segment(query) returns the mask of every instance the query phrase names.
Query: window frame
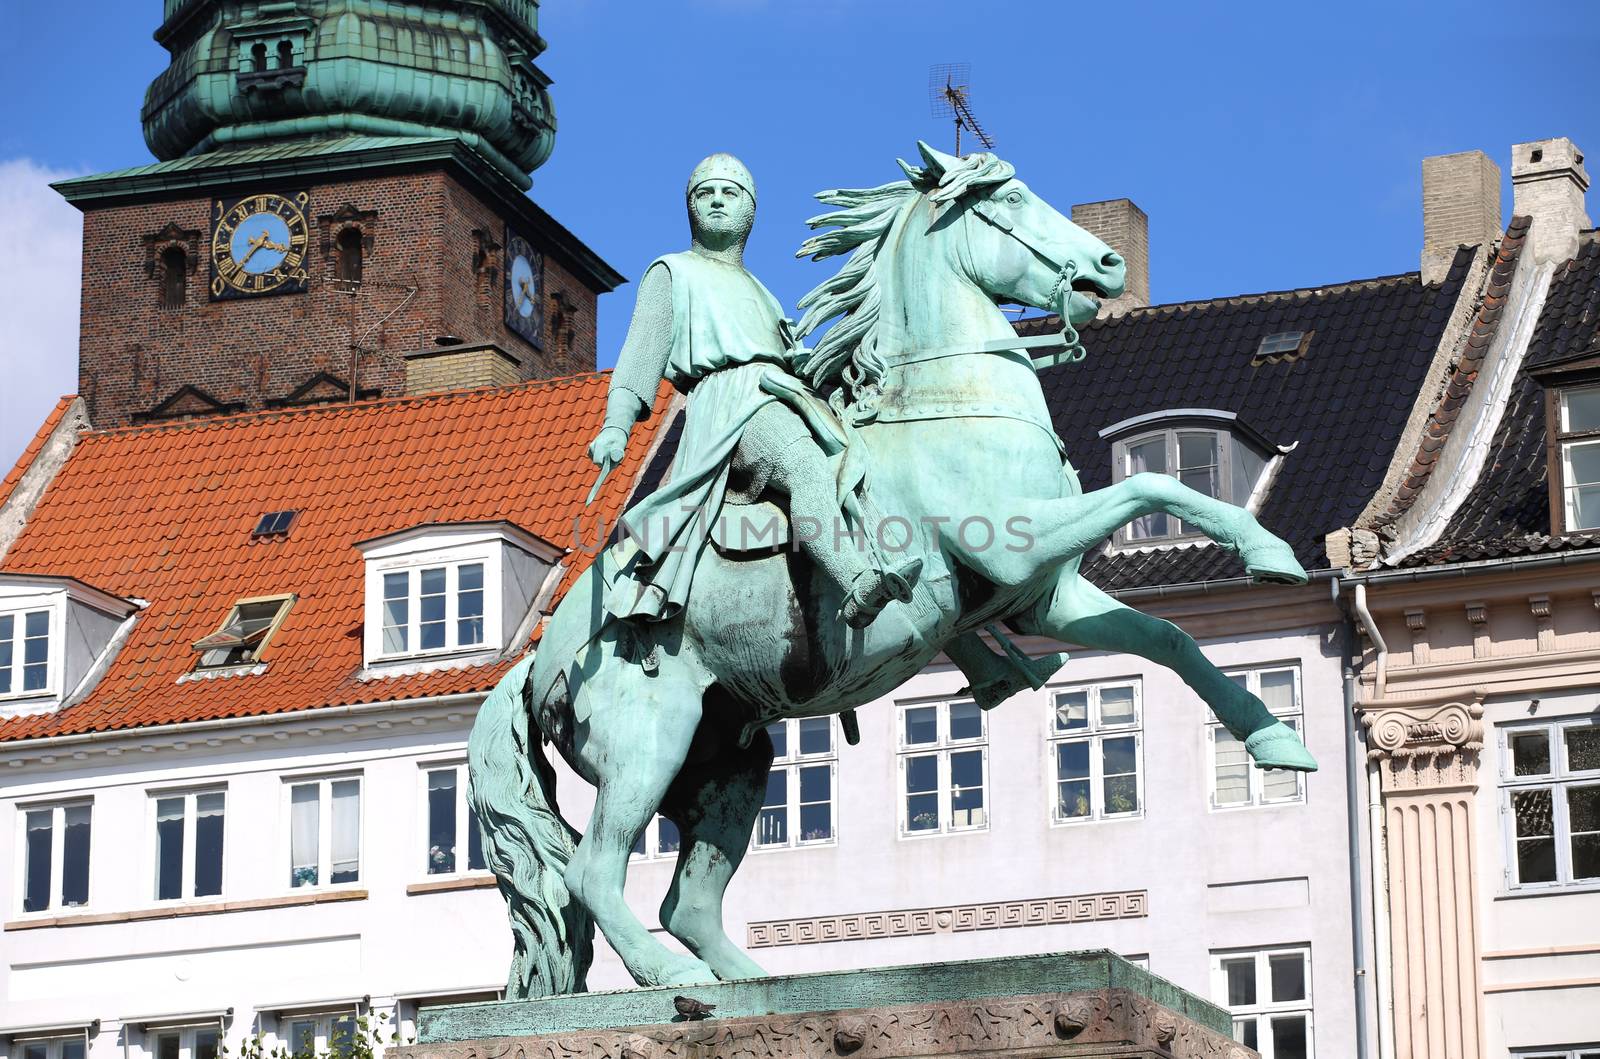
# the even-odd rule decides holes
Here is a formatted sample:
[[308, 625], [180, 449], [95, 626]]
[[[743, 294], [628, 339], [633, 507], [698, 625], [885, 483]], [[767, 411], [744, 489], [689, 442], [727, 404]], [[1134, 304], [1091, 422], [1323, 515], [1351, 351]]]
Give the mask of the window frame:
[[[13, 621], [10, 642], [10, 663], [6, 673], [6, 685], [0, 688], [0, 704], [15, 702], [25, 703], [31, 700], [58, 699], [62, 696], [63, 666], [63, 646], [65, 642], [65, 595], [61, 593], [37, 593], [0, 599], [0, 618], [11, 617]], [[27, 617], [39, 613], [46, 613], [46, 673], [44, 685], [40, 688], [28, 689], [22, 687], [26, 662]]]
[[[160, 905], [224, 900], [227, 892], [227, 849], [228, 785], [223, 783], [177, 788], [157, 788], [147, 790], [146, 833], [151, 837], [149, 878], [152, 884], [151, 902]], [[217, 894], [199, 895], [194, 894], [198, 849], [195, 839], [198, 818], [197, 801], [199, 797], [219, 793], [223, 798], [222, 821], [223, 837], [219, 868], [219, 890]], [[180, 797], [184, 802], [179, 896], [174, 898], [160, 898], [160, 873], [159, 802]]]
[[[493, 874], [487, 863], [487, 850], [483, 843], [482, 831], [468, 798], [469, 769], [465, 758], [422, 761], [418, 763], [418, 805], [419, 841], [416, 845], [422, 847], [424, 867], [422, 877], [423, 881], [438, 881], [481, 877]], [[447, 872], [431, 872], [427, 863], [432, 851], [429, 841], [431, 829], [430, 777], [434, 772], [455, 771], [456, 794], [454, 816], [457, 840], [456, 850], [463, 852], [457, 856], [457, 863], [466, 866]], [[483, 852], [484, 867], [471, 868], [471, 836], [475, 828], [479, 835], [479, 848]]]
[[[363, 872], [367, 859], [366, 845], [368, 833], [365, 817], [367, 798], [364, 772], [351, 772], [283, 774], [280, 814], [282, 838], [280, 848], [283, 861], [290, 870], [291, 882], [284, 888], [290, 892], [319, 892], [327, 890], [358, 889], [364, 885]], [[292, 881], [294, 870], [292, 798], [294, 788], [313, 783], [318, 784], [318, 854], [316, 882], [296, 885]], [[356, 879], [332, 882], [333, 807], [332, 784], [352, 780], [357, 783], [357, 808]]]
[[242, 608], [272, 603], [278, 604], [276, 612], [260, 638], [249, 648], [247, 658], [239, 661], [206, 664], [205, 659], [214, 651], [228, 651], [227, 647], [202, 648], [195, 646], [197, 657], [191, 669], [195, 673], [218, 672], [247, 669], [266, 664], [263, 655], [297, 600], [297, 594], [290, 593], [249, 597], [236, 600], [218, 627], [196, 644], [225, 630], [237, 620]]
[[[1269, 478], [1277, 455], [1249, 442], [1230, 429], [1202, 421], [1183, 421], [1180, 416], [1171, 421], [1116, 437], [1113, 443], [1113, 484], [1123, 481], [1135, 474], [1130, 465], [1131, 452], [1134, 447], [1159, 439], [1164, 441], [1164, 456], [1167, 469], [1159, 472], [1180, 480], [1180, 438], [1186, 435], [1209, 435], [1215, 440], [1216, 450], [1217, 499], [1253, 511], [1258, 506], [1261, 487]], [[1119, 527], [1111, 538], [1117, 547], [1136, 548], [1209, 539], [1202, 531], [1184, 524], [1173, 515], [1167, 514], [1167, 533], [1135, 537], [1132, 523]], [[1242, 446], [1261, 461], [1261, 467], [1247, 492], [1242, 497], [1234, 480], [1235, 446]], [[1171, 528], [1174, 524], [1180, 527], [1175, 533]]]
[[[820, 718], [782, 718], [767, 726], [769, 731], [775, 725], [785, 725], [786, 754], [774, 757], [768, 775], [778, 771], [786, 772], [785, 832], [787, 837], [783, 843], [759, 843], [761, 819], [767, 808], [764, 803], [758, 813], [748, 848], [750, 854], [837, 845], [839, 830], [838, 766], [839, 741], [842, 734], [835, 717], [828, 715]], [[804, 839], [801, 828], [800, 771], [805, 768], [817, 768], [825, 765], [828, 769], [828, 795], [830, 834], [827, 838]], [[799, 740], [800, 722], [820, 719], [828, 724], [829, 748], [826, 752], [802, 753]]]
[[661, 861], [676, 861], [682, 849], [682, 835], [679, 829], [679, 845], [672, 849], [664, 851], [660, 849], [660, 826], [664, 820], [675, 828], [676, 824], [664, 817], [659, 813], [654, 813], [635, 841], [636, 846], [642, 844], [643, 851], [630, 847], [629, 858], [630, 862]]
[[[342, 1007], [334, 1010], [292, 1011], [278, 1012], [276, 1020], [275, 1038], [290, 1059], [308, 1054], [323, 1055], [331, 1051], [335, 1024], [348, 1021], [350, 1025], [352, 1043], [361, 1033], [359, 1021], [363, 1014], [358, 1009]], [[294, 1049], [294, 1025], [310, 1022], [313, 1026], [311, 1051], [303, 1053]]]
[[[1499, 764], [1497, 802], [1500, 816], [1503, 853], [1502, 882], [1507, 893], [1569, 892], [1600, 889], [1600, 876], [1572, 877], [1572, 838], [1567, 791], [1576, 787], [1600, 786], [1600, 769], [1574, 770], [1566, 768], [1566, 732], [1571, 729], [1592, 728], [1600, 732], [1600, 718], [1591, 713], [1529, 721], [1520, 720], [1497, 725]], [[1551, 792], [1551, 836], [1555, 849], [1556, 879], [1549, 881], [1523, 882], [1518, 878], [1516, 816], [1512, 797], [1517, 791], [1547, 789]], [[1552, 770], [1534, 775], [1515, 776], [1511, 739], [1516, 735], [1542, 730], [1546, 733]]]
[[[367, 575], [367, 665], [378, 665], [495, 652], [503, 649], [501, 577], [502, 548], [497, 543], [468, 548], [435, 550], [369, 561]], [[422, 570], [446, 569], [445, 647], [426, 649], [420, 648]], [[459, 642], [460, 569], [472, 565], [482, 566], [483, 637], [479, 643], [463, 645]], [[384, 650], [385, 577], [402, 573], [407, 576], [407, 642], [405, 650], [390, 652]]]
[[47, 1036], [33, 1037], [15, 1037], [10, 1044], [10, 1053], [13, 1059], [25, 1059], [29, 1045], [44, 1045], [46, 1059], [62, 1059], [64, 1046], [68, 1042], [78, 1042], [82, 1047], [82, 1059], [88, 1059], [90, 1033], [86, 1030], [79, 1033], [60, 1034], [58, 1031]]
[[[1262, 1059], [1275, 1059], [1269, 1029], [1274, 1018], [1288, 1016], [1304, 1016], [1306, 1032], [1306, 1059], [1315, 1059], [1314, 983], [1310, 943], [1301, 943], [1260, 948], [1213, 950], [1211, 954], [1212, 995], [1216, 1004], [1228, 1011], [1233, 1022], [1233, 1039], [1243, 1043], [1238, 1028], [1243, 1019], [1257, 1019], [1258, 1030], [1255, 1048]], [[1304, 997], [1298, 1000], [1273, 1002], [1270, 998], [1271, 980], [1270, 957], [1296, 953], [1301, 956], [1304, 987]], [[1235, 1006], [1228, 1004], [1228, 985], [1223, 963], [1251, 956], [1255, 962], [1256, 1003]], [[1261, 1001], [1264, 992], [1269, 999]], [[1267, 1033], [1259, 1032], [1264, 1026]]]
[[1600, 442], [1600, 428], [1585, 430], [1568, 430], [1568, 397], [1575, 393], [1600, 390], [1600, 384], [1590, 381], [1547, 389], [1546, 419], [1547, 423], [1547, 460], [1551, 485], [1549, 501], [1551, 522], [1558, 535], [1581, 532], [1600, 532], [1600, 526], [1584, 527], [1576, 524], [1571, 493], [1573, 488], [1570, 453], [1575, 446]]
[[1600, 1059], [1600, 1043], [1592, 1044], [1562, 1045], [1524, 1049], [1515, 1049], [1510, 1052], [1510, 1059]]
[[[1046, 776], [1050, 778], [1047, 791], [1047, 809], [1052, 827], [1071, 827], [1102, 822], [1139, 819], [1145, 815], [1146, 801], [1143, 762], [1144, 713], [1141, 676], [1134, 676], [1049, 686], [1045, 717], [1046, 733]], [[1134, 738], [1135, 782], [1138, 807], [1131, 812], [1109, 813], [1104, 811], [1104, 740], [1130, 737]], [[1059, 772], [1058, 747], [1068, 743], [1089, 743], [1090, 813], [1086, 816], [1071, 817], [1061, 815], [1059, 788], [1063, 782]], [[1101, 719], [1101, 691], [1112, 688], [1132, 689], [1134, 720], [1129, 724], [1106, 725]], [[1060, 730], [1056, 723], [1059, 696], [1086, 691], [1086, 726], [1080, 730]]]
[[[74, 914], [93, 907], [94, 891], [93, 865], [94, 825], [94, 798], [89, 796], [33, 802], [19, 802], [14, 806], [17, 814], [15, 872], [18, 915], [24, 918]], [[85, 895], [82, 903], [64, 904], [62, 891], [64, 886], [66, 811], [80, 807], [89, 809], [89, 839], [88, 862], [85, 874]], [[29, 868], [27, 839], [27, 818], [30, 814], [48, 810], [51, 814], [51, 856], [46, 889], [48, 900], [42, 908], [30, 910], [26, 908]]]
[[143, 1049], [149, 1059], [160, 1059], [160, 1042], [162, 1038], [175, 1036], [179, 1039], [178, 1059], [197, 1059], [197, 1037], [202, 1033], [216, 1034], [216, 1050], [213, 1054], [220, 1059], [226, 1043], [224, 1028], [220, 1021], [213, 1019], [191, 1023], [170, 1022], [146, 1027], [142, 1029]]
[[[1249, 798], [1243, 802], [1219, 804], [1217, 800], [1217, 768], [1216, 741], [1217, 733], [1226, 729], [1208, 709], [1205, 715], [1204, 737], [1207, 766], [1207, 803], [1209, 812], [1227, 812], [1305, 804], [1307, 800], [1307, 785], [1304, 773], [1285, 769], [1260, 770], [1246, 757]], [[1231, 679], [1243, 675], [1246, 679], [1246, 690], [1260, 699], [1260, 680], [1263, 674], [1286, 671], [1293, 673], [1294, 705], [1292, 709], [1267, 709], [1275, 719], [1294, 722], [1292, 726], [1303, 742], [1306, 738], [1305, 723], [1304, 675], [1301, 664], [1297, 661], [1224, 668], [1224, 675]], [[1267, 772], [1277, 773], [1288, 772], [1295, 778], [1296, 792], [1293, 797], [1265, 798], [1265, 779]]]
[[[971, 699], [955, 698], [910, 701], [897, 703], [896, 749], [897, 753], [897, 838], [908, 840], [987, 832], [992, 824], [992, 801], [988, 714]], [[981, 751], [983, 824], [956, 826], [953, 821], [951, 755], [974, 750]], [[909, 794], [907, 788], [907, 767], [909, 759], [932, 756], [936, 758], [935, 791], [938, 801], [938, 827], [930, 829], [911, 830], [908, 826]], [[906, 715], [908, 711], [929, 707], [935, 708], [935, 740], [931, 743], [908, 744], [906, 740]], [[969, 704], [977, 708], [980, 722], [980, 735], [969, 739], [954, 740], [949, 737], [951, 707]]]

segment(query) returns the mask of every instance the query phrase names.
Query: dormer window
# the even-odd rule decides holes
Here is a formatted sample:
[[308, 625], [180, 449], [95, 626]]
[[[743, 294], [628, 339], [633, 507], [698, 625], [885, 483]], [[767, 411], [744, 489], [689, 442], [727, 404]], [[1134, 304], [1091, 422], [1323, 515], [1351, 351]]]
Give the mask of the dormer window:
[[[1267, 468], [1281, 452], [1238, 420], [1233, 413], [1208, 409], [1183, 409], [1134, 417], [1102, 430], [1099, 435], [1113, 443], [1114, 480], [1119, 481], [1139, 472], [1167, 474], [1202, 494], [1253, 510], [1259, 506]], [[1158, 512], [1140, 517], [1118, 532], [1117, 543], [1131, 546], [1202, 537], [1199, 530], [1168, 514]]]
[[0, 574], [0, 717], [53, 710], [84, 681], [101, 655], [110, 648], [119, 625], [137, 610], [136, 605], [69, 578], [35, 575]]
[[1560, 502], [1554, 505], [1562, 516], [1561, 533], [1600, 529], [1600, 385], [1561, 389], [1556, 424], [1558, 459], [1552, 461], [1552, 477]]
[[366, 663], [375, 675], [438, 659], [472, 663], [492, 660], [515, 637], [526, 632], [526, 620], [561, 554], [559, 549], [507, 522], [424, 525], [360, 544], [367, 565], [365, 639]]
[[25, 695], [31, 693], [45, 693], [49, 686], [51, 608], [41, 608], [0, 613], [0, 696]]

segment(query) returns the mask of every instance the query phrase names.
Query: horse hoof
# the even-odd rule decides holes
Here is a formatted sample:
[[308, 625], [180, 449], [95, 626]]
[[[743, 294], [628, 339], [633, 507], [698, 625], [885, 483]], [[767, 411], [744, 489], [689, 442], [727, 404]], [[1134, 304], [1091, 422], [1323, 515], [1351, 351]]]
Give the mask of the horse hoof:
[[1279, 721], [1245, 738], [1245, 748], [1258, 768], [1278, 768], [1306, 772], [1318, 771], [1317, 762], [1294, 731]]
[[1275, 541], [1244, 550], [1241, 554], [1247, 573], [1255, 583], [1294, 585], [1302, 585], [1308, 582], [1308, 575], [1289, 547], [1281, 541]]

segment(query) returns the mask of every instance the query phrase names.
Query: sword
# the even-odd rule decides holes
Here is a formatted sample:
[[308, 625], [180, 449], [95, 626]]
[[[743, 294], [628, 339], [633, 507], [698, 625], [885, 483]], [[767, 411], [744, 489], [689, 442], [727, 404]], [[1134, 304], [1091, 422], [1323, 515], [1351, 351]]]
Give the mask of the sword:
[[613, 461], [606, 459], [601, 463], [598, 474], [585, 503], [585, 508], [593, 504], [606, 478], [616, 465]]

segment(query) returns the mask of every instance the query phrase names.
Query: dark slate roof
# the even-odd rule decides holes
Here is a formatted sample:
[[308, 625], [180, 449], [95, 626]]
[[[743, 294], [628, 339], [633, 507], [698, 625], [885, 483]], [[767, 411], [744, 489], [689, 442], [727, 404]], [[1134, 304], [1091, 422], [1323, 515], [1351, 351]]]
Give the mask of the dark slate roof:
[[[1463, 247], [1443, 283], [1425, 287], [1417, 272], [1322, 287], [1141, 308], [1081, 329], [1088, 356], [1082, 363], [1045, 369], [1040, 375], [1056, 426], [1086, 490], [1111, 484], [1112, 448], [1097, 432], [1124, 419], [1147, 413], [1198, 407], [1230, 411], [1273, 444], [1299, 446], [1286, 457], [1258, 515], [1264, 525], [1287, 540], [1307, 569], [1327, 568], [1324, 535], [1352, 523], [1380, 486], [1466, 276], [1473, 252]], [[1084, 574], [1110, 591], [1243, 576], [1241, 564], [1218, 546], [1203, 546], [1106, 555], [1097, 549], [1085, 558]], [[1253, 364], [1262, 337], [1288, 330], [1315, 332], [1303, 356]], [[1024, 334], [1045, 334], [1060, 326], [1054, 317], [1019, 322]]]
[[1600, 233], [1592, 230], [1582, 233], [1579, 254], [1556, 271], [1539, 320], [1482, 473], [1434, 545], [1406, 557], [1400, 565], [1413, 566], [1466, 561], [1600, 546], [1600, 535], [1589, 533], [1552, 537], [1549, 511], [1544, 388], [1529, 373], [1600, 352]]

